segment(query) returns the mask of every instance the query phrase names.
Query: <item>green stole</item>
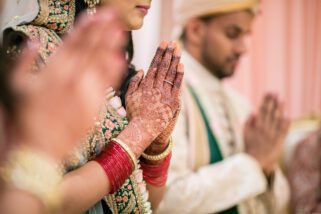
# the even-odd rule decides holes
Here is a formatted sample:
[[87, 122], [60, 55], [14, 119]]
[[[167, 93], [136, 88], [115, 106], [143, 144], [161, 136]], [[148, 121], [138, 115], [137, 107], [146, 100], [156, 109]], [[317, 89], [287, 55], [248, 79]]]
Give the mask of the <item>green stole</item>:
[[[188, 87], [192, 95], [195, 100], [198, 107], [201, 113], [206, 128], [208, 140], [209, 140], [210, 158], [210, 164], [216, 163], [222, 161], [223, 159], [223, 157], [219, 147], [216, 139], [209, 124], [208, 118], [206, 115], [204, 108], [203, 108], [199, 99], [194, 89], [189, 85]], [[218, 213], [221, 214], [238, 214], [238, 210], [237, 206], [233, 206], [235, 207], [230, 208], [227, 210]]]

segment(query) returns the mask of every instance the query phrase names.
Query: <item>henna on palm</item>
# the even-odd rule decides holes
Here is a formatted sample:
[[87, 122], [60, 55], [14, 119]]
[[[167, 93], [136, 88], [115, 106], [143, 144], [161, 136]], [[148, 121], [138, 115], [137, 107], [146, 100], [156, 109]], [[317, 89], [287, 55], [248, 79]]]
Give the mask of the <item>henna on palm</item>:
[[[170, 137], [175, 127], [180, 111], [181, 107], [181, 103], [179, 101], [178, 106], [178, 110], [169, 124], [166, 128], [153, 142], [146, 150], [145, 153], [150, 154], [158, 154], [165, 150], [166, 146], [167, 147], [169, 140]], [[184, 69], [182, 64], [177, 65], [177, 69], [178, 75], [183, 72]], [[177, 57], [178, 61], [180, 60], [180, 57]], [[179, 91], [179, 98], [180, 96], [180, 89]]]
[[321, 204], [319, 199], [320, 191], [319, 187], [321, 180], [321, 129], [317, 130], [319, 131], [313, 133], [305, 139], [302, 140], [296, 147], [293, 154], [288, 171], [288, 177], [292, 192], [292, 203], [295, 209], [295, 213], [317, 213], [321, 207]]
[[183, 77], [183, 72], [182, 65], [179, 72], [172, 72], [175, 76], [173, 85], [166, 91], [163, 83], [170, 71], [170, 66], [175, 58], [173, 56], [177, 46], [173, 43], [170, 43], [164, 51], [164, 46], [167, 43], [162, 43], [156, 54], [145, 79], [143, 79], [143, 72], [141, 71], [134, 77], [130, 84], [126, 97], [127, 112], [130, 123], [128, 127], [120, 134], [119, 138], [122, 138], [131, 148], [137, 157], [145, 150], [156, 137], [166, 129], [178, 112], [180, 107], [179, 99], [180, 95], [179, 90], [180, 90]]

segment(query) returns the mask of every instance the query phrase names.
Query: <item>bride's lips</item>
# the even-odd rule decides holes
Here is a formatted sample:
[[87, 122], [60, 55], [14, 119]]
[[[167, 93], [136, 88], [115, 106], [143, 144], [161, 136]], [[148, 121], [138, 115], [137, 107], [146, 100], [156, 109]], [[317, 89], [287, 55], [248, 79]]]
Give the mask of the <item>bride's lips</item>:
[[150, 8], [150, 6], [146, 5], [139, 5], [135, 7], [140, 10], [144, 15], [147, 15], [148, 11]]

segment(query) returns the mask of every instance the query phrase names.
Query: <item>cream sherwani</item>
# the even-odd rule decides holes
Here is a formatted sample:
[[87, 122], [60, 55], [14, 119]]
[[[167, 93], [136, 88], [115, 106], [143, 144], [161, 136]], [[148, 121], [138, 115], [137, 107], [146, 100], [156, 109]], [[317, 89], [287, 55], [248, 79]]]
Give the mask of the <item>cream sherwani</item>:
[[242, 126], [249, 113], [249, 106], [237, 93], [223, 86], [220, 81], [195, 60], [186, 52], [182, 53], [182, 62], [185, 66], [185, 75], [186, 81], [193, 89], [203, 107], [211, 128], [216, 139], [224, 160], [214, 164], [209, 164], [210, 158], [209, 144], [205, 132], [205, 128], [196, 104], [187, 86], [183, 92], [183, 104], [181, 113], [173, 135], [174, 141], [173, 155], [169, 173], [167, 191], [157, 213], [173, 213], [177, 214], [184, 213], [216, 213], [237, 205], [239, 213], [253, 214], [268, 213], [283, 213], [286, 207], [289, 196], [288, 185], [280, 170], [276, 169], [272, 181], [268, 183], [257, 161], [243, 151]]

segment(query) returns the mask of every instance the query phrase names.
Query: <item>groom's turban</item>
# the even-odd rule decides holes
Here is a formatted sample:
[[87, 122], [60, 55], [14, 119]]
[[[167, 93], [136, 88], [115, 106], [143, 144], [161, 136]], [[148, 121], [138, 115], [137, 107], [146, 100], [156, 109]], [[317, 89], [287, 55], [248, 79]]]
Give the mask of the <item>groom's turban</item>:
[[174, 32], [174, 37], [178, 37], [182, 32], [183, 27], [189, 19], [196, 17], [202, 17], [217, 14], [223, 13], [227, 13], [244, 10], [248, 10], [253, 11], [254, 14], [257, 10], [259, 5], [259, 0], [175, 0], [174, 9], [174, 17], [175, 25]]

